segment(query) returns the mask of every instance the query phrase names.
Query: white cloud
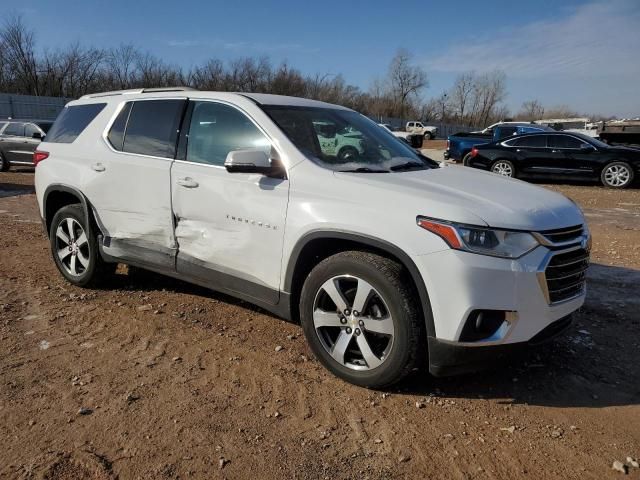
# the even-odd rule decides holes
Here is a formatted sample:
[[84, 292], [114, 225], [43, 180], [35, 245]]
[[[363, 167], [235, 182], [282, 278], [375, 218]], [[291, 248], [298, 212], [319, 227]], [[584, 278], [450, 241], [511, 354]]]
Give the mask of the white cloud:
[[512, 78], [530, 78], [556, 76], [569, 77], [600, 76], [640, 78], [640, 2], [636, 0], [601, 0], [578, 7], [566, 17], [530, 23], [523, 26], [506, 28], [456, 42], [440, 55], [426, 61], [426, 66], [430, 71], [456, 73], [473, 70], [482, 71], [502, 69]]

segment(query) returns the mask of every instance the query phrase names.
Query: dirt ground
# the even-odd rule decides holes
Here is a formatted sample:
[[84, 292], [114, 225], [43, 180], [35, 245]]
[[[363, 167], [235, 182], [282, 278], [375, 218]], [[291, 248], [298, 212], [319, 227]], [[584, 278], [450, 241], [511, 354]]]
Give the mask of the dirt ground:
[[601, 479], [622, 477], [640, 479], [640, 469], [631, 467], [627, 476], [611, 469], [613, 461], [640, 457], [640, 190], [610, 191], [594, 185], [548, 186], [569, 196], [584, 208], [595, 237], [587, 303], [567, 334], [490, 372], [436, 380], [421, 372], [390, 391], [372, 391], [352, 386], [331, 376], [311, 357], [300, 328], [229, 297], [151, 274], [128, 272], [124, 266], [103, 289], [87, 290], [69, 286], [56, 271], [39, 219], [32, 187], [32, 172], [0, 173], [0, 478], [97, 479], [121, 478], [340, 479], [442, 478], [447, 479]]

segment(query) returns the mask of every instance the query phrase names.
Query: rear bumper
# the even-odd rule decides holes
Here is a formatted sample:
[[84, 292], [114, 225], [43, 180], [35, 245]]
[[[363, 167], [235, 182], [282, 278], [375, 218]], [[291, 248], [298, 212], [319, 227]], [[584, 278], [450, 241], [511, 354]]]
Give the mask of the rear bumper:
[[437, 377], [447, 376], [473, 372], [488, 368], [508, 358], [523, 352], [532, 347], [546, 342], [563, 333], [572, 323], [572, 315], [567, 316], [553, 322], [528, 341], [523, 342], [486, 346], [471, 346], [442, 340], [432, 337], [428, 337], [429, 365], [429, 370], [431, 374]]
[[449, 150], [445, 150], [443, 154], [444, 159], [447, 160], [450, 158], [450, 154]]

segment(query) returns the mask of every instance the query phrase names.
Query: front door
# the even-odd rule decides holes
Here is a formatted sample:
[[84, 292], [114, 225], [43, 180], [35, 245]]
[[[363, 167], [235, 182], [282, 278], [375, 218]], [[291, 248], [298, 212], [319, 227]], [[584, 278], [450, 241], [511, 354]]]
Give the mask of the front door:
[[175, 235], [178, 246], [177, 271], [185, 276], [218, 290], [239, 293], [274, 305], [278, 302], [284, 229], [287, 209], [289, 183], [287, 179], [268, 177], [260, 174], [242, 173], [229, 173], [223, 165], [228, 153], [233, 150], [262, 147], [266, 153], [271, 154], [272, 144], [266, 135], [247, 115], [231, 105], [212, 101], [192, 101], [187, 111], [177, 159], [171, 167], [171, 187], [173, 208], [175, 219]]

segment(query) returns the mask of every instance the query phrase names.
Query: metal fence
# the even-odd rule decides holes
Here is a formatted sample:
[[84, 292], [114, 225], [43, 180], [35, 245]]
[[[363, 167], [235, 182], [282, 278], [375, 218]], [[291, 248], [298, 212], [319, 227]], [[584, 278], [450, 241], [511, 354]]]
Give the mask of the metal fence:
[[0, 93], [0, 119], [12, 118], [17, 119], [44, 120], [54, 120], [67, 102], [72, 99], [57, 97], [49, 97], [11, 94], [4, 94]]

